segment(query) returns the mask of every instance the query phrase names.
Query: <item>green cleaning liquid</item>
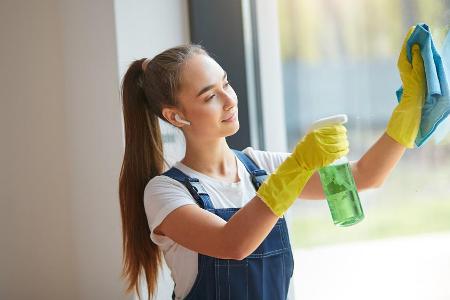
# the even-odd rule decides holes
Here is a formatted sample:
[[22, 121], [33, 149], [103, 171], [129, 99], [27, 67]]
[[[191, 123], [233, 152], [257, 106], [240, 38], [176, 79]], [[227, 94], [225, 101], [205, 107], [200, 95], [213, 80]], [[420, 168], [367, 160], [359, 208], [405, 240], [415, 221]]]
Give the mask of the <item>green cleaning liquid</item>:
[[364, 214], [361, 205], [355, 182], [348, 161], [342, 163], [342, 159], [330, 165], [319, 169], [319, 174], [324, 192], [329, 206], [334, 224], [338, 226], [348, 226], [353, 225], [359, 222], [364, 218]]

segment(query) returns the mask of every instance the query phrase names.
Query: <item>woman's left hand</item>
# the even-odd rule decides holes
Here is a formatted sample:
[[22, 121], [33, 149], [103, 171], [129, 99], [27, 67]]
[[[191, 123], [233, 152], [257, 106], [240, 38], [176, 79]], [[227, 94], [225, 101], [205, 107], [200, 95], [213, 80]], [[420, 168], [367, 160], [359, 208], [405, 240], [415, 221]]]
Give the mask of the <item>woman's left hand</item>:
[[394, 110], [388, 123], [386, 133], [399, 143], [408, 148], [414, 148], [414, 143], [420, 126], [422, 107], [425, 99], [426, 81], [423, 60], [421, 56], [419, 45], [415, 44], [411, 48], [412, 60], [411, 64], [408, 60], [406, 48], [407, 41], [415, 28], [413, 25], [410, 29], [403, 43], [402, 49], [397, 63], [403, 85], [403, 92], [401, 100]]

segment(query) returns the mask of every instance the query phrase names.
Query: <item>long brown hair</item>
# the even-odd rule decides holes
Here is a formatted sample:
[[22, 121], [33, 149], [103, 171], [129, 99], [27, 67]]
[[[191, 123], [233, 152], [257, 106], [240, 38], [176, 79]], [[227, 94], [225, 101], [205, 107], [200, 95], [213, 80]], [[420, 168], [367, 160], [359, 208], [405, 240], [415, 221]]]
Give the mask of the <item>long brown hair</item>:
[[145, 275], [149, 299], [153, 296], [157, 285], [157, 280], [162, 258], [161, 250], [150, 240], [150, 233], [143, 202], [144, 190], [149, 180], [163, 172], [164, 168], [163, 146], [159, 124], [159, 119], [166, 121], [162, 114], [162, 107], [177, 107], [176, 96], [180, 88], [182, 68], [187, 59], [196, 54], [208, 55], [205, 49], [198, 45], [187, 44], [168, 49], [156, 56], [143, 66], [144, 58], [132, 62], [123, 78], [121, 91], [125, 132], [125, 151], [119, 179], [119, 195], [122, 221], [123, 249], [123, 265], [122, 276], [127, 282], [127, 293], [135, 290], [140, 300], [139, 283], [141, 276]]

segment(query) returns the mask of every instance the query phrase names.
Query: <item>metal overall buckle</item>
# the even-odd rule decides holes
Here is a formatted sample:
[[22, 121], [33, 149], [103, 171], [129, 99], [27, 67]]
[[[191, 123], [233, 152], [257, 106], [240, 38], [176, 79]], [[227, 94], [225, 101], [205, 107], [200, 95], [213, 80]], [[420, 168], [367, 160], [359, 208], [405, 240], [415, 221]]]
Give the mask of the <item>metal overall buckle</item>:
[[206, 194], [207, 196], [207, 193], [200, 182], [197, 178], [187, 178], [186, 181], [186, 186], [193, 197], [197, 200], [201, 200], [200, 195], [201, 194]]
[[255, 187], [255, 188], [257, 191], [262, 184], [267, 178], [268, 177], [267, 173], [263, 170], [254, 170], [256, 171], [252, 171], [251, 178], [252, 182]]

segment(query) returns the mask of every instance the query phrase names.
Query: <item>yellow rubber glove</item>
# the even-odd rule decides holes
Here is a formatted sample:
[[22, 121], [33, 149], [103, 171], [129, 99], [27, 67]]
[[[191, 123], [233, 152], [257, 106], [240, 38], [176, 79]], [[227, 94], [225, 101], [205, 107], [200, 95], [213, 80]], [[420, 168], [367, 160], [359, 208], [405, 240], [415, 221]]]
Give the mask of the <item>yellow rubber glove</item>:
[[408, 148], [413, 148], [416, 137], [419, 129], [423, 104], [425, 99], [426, 83], [423, 61], [420, 53], [420, 49], [418, 45], [414, 44], [411, 49], [412, 59], [412, 64], [407, 60], [406, 45], [407, 41], [413, 31], [415, 26], [410, 29], [404, 41], [397, 65], [399, 70], [403, 86], [403, 92], [401, 100], [394, 110], [388, 123], [386, 133], [392, 138], [401, 144]]
[[288, 209], [297, 198], [316, 169], [327, 165], [347, 154], [349, 150], [349, 144], [347, 139], [346, 128], [342, 125], [333, 125], [320, 128], [309, 132], [296, 146], [293, 152], [266, 180], [258, 189], [257, 194], [275, 214], [279, 217]]

